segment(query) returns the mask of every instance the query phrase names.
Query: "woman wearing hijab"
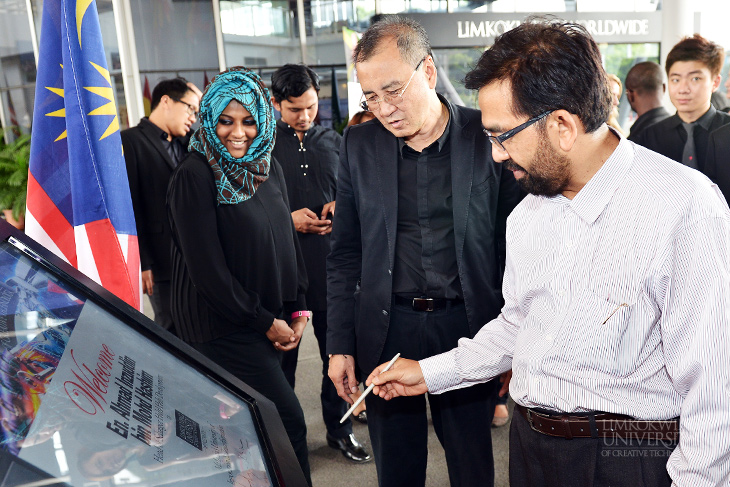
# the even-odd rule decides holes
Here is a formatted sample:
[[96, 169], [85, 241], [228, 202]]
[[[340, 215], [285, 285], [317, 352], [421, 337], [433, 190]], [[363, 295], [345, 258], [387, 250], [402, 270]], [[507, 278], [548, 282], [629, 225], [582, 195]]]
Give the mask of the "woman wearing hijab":
[[[178, 336], [275, 403], [306, 478], [311, 485], [306, 440], [306, 428], [302, 409], [280, 366], [279, 353], [297, 347], [308, 317], [304, 299], [307, 283], [306, 273], [292, 221], [281, 167], [271, 156], [275, 135], [275, 123], [269, 93], [257, 74], [239, 66], [215, 76], [203, 95], [200, 106], [200, 127], [190, 139], [190, 153], [172, 175], [166, 196], [174, 241], [172, 272], [172, 312]], [[283, 319], [292, 316], [291, 326]]]

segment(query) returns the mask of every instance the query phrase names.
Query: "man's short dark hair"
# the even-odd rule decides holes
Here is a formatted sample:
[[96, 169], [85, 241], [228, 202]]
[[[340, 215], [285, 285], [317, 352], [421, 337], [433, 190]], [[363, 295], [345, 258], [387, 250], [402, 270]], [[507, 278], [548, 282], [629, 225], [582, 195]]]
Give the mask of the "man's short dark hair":
[[377, 53], [382, 48], [381, 43], [384, 39], [391, 38], [395, 39], [402, 59], [415, 67], [425, 57], [432, 54], [430, 43], [426, 31], [419, 23], [412, 19], [395, 15], [387, 15], [371, 25], [361, 37], [353, 52], [353, 60], [355, 64], [365, 61]]
[[640, 95], [662, 93], [664, 82], [664, 74], [660, 65], [654, 62], [648, 61], [635, 64], [629, 71], [625, 80], [625, 86], [627, 90], [634, 91]]
[[580, 119], [587, 133], [595, 132], [608, 119], [611, 107], [611, 97], [598, 46], [584, 27], [574, 23], [532, 17], [517, 27], [499, 36], [492, 47], [483, 53], [475, 68], [465, 76], [466, 88], [477, 90], [493, 82], [500, 81], [510, 81], [513, 96], [511, 110], [515, 115], [533, 117], [552, 109], [564, 109]]
[[186, 79], [181, 77], [170, 79], [160, 81], [154, 88], [152, 93], [151, 110], [152, 112], [157, 107], [162, 97], [166, 95], [175, 100], [180, 100], [188, 91], [192, 91], [187, 84], [188, 83]]
[[695, 61], [703, 63], [709, 70], [713, 77], [717, 76], [720, 72], [722, 68], [724, 60], [724, 48], [717, 44], [704, 38], [699, 34], [694, 34], [693, 36], [684, 38], [674, 46], [668, 54], [665, 65], [667, 76], [673, 64], [679, 61]]
[[272, 75], [271, 79], [272, 83], [271, 88], [271, 92], [274, 99], [278, 102], [298, 97], [311, 88], [314, 88], [317, 93], [320, 91], [319, 76], [309, 67], [303, 64], [286, 64], [275, 71]]

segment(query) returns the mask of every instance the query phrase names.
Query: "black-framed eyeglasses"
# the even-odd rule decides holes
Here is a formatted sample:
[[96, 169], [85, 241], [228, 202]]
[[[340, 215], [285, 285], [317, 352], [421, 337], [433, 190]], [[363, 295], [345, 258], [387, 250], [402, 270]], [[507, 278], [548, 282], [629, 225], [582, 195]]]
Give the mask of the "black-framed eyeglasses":
[[360, 105], [363, 110], [370, 111], [374, 111], [380, 109], [380, 103], [384, 101], [389, 104], [395, 106], [399, 105], [403, 100], [403, 96], [411, 81], [423, 62], [427, 59], [428, 55], [418, 63], [408, 81], [403, 88], [384, 94], [382, 98], [377, 96], [367, 97], [363, 93]]
[[189, 116], [193, 116], [198, 119], [199, 113], [194, 106], [180, 99], [176, 99], [171, 97], [171, 99], [175, 101], [185, 105], [187, 107], [186, 109], [187, 113]]
[[508, 152], [503, 143], [523, 130], [544, 118], [554, 111], [556, 109], [551, 109], [535, 117], [534, 117], [512, 129], [505, 132], [498, 136], [492, 135], [487, 129], [483, 129], [483, 131], [488, 138], [491, 144], [496, 144], [502, 151]]

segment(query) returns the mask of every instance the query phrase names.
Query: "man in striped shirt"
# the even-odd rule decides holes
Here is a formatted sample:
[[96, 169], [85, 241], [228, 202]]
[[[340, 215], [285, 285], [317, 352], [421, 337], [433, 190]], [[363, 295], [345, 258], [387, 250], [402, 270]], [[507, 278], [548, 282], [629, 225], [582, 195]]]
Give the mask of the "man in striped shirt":
[[376, 384], [374, 392], [387, 400], [402, 395], [436, 394], [480, 383], [513, 368], [510, 391], [517, 408], [510, 432], [510, 479], [512, 487], [728, 486], [730, 475], [730, 211], [716, 185], [698, 172], [621, 138], [606, 125], [611, 102], [598, 48], [588, 33], [579, 25], [534, 19], [502, 35], [467, 76], [467, 87], [478, 90], [485, 134], [491, 139], [494, 160], [504, 162], [529, 194], [508, 218], [507, 259], [503, 290], [506, 303], [499, 316], [485, 325], [473, 339], [462, 338], [457, 349], [419, 361], [400, 359], [385, 373], [379, 365], [367, 380]]

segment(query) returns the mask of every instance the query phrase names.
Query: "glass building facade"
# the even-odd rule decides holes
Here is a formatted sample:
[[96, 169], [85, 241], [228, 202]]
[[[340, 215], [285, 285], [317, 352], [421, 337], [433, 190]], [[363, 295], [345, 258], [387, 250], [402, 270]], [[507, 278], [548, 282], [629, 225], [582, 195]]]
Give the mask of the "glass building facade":
[[[146, 86], [150, 91], [160, 79], [183, 76], [202, 88], [220, 70], [230, 66], [243, 65], [257, 70], [268, 84], [272, 71], [282, 64], [304, 62], [316, 69], [322, 81], [320, 122], [326, 125], [332, 124], [332, 100], [336, 98], [343, 118], [347, 113], [347, 56], [343, 41], [343, 28], [361, 33], [369, 26], [372, 15], [397, 13], [438, 14], [513, 14], [577, 12], [656, 12], [661, 6], [660, 0], [615, 0], [608, 4], [601, 0], [272, 0], [96, 0], [104, 42], [122, 128], [136, 124], [144, 113], [143, 102]], [[0, 122], [4, 127], [19, 126], [22, 132], [29, 132], [31, 128], [39, 38], [43, 0], [0, 0]], [[476, 95], [463, 88], [461, 81], [488, 43], [475, 42], [473, 47], [437, 47], [434, 51], [437, 63], [443, 74], [440, 89], [468, 106], [476, 106]], [[638, 59], [659, 60], [659, 42], [601, 43], [607, 70], [623, 79], [630, 66]], [[622, 115], [628, 115], [628, 103], [623, 103]]]

